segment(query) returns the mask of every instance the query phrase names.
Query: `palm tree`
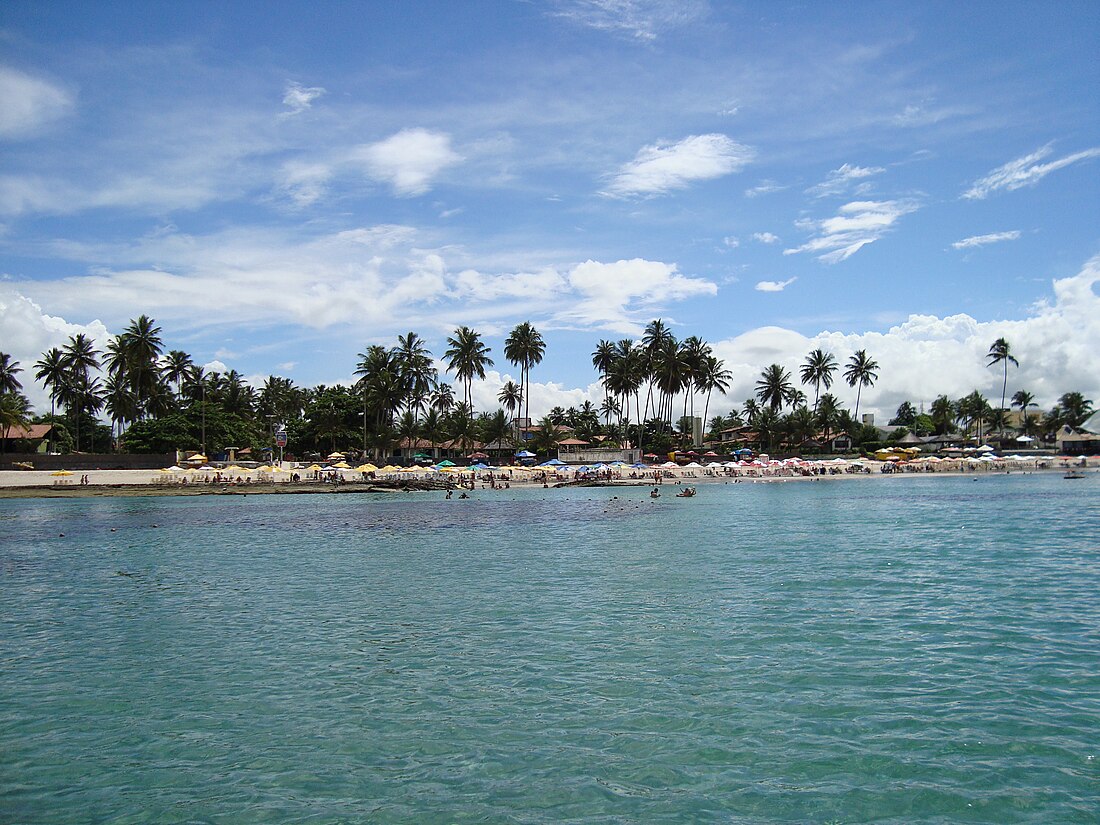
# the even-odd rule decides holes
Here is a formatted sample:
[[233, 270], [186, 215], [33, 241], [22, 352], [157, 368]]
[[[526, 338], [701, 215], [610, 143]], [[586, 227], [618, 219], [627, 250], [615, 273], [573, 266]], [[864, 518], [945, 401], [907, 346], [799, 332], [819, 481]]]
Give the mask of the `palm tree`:
[[1012, 406], [1020, 407], [1021, 417], [1021, 432], [1026, 435], [1029, 434], [1030, 422], [1027, 411], [1030, 406], [1037, 406], [1033, 394], [1025, 390], [1018, 390], [1011, 399]]
[[[621, 404], [617, 399], [612, 397], [608, 394], [605, 395], [604, 401], [601, 403], [600, 412], [604, 417], [605, 421], [605, 425], [610, 426], [612, 416], [617, 418], [621, 415], [622, 409]], [[605, 392], [606, 394], [606, 383], [605, 385]]]
[[464, 383], [464, 401], [472, 408], [471, 384], [474, 377], [484, 380], [486, 367], [491, 366], [495, 363], [489, 356], [490, 348], [482, 342], [480, 334], [466, 326], [461, 326], [455, 330], [454, 335], [447, 338], [448, 348], [444, 355], [448, 362], [448, 370], [455, 373], [456, 377]]
[[406, 410], [397, 420], [394, 433], [399, 445], [407, 441], [409, 451], [406, 458], [410, 458], [414, 455], [415, 443], [421, 431], [421, 423], [413, 410]]
[[991, 346], [987, 356], [990, 359], [987, 366], [992, 366], [998, 363], [1002, 363], [1004, 368], [1004, 374], [1000, 409], [1005, 409], [1005, 400], [1007, 385], [1007, 368], [1010, 363], [1018, 367], [1019, 364], [1016, 358], [1011, 355], [1010, 346], [1006, 339], [1002, 337], [995, 340]]
[[790, 381], [790, 375], [781, 365], [773, 363], [761, 373], [761, 376], [756, 385], [756, 395], [760, 402], [766, 405], [773, 413], [778, 413], [785, 403], [789, 403], [795, 390]]
[[431, 359], [431, 354], [420, 337], [414, 332], [410, 331], [406, 336], [398, 335], [398, 345], [390, 352], [396, 361], [396, 366], [401, 379], [403, 394], [402, 403], [418, 414], [423, 407], [428, 394], [436, 378], [436, 372]]
[[432, 407], [428, 408], [421, 423], [421, 433], [430, 441], [433, 459], [438, 459], [437, 443], [443, 438], [443, 421], [439, 411]]
[[613, 342], [606, 339], [601, 339], [592, 353], [592, 364], [599, 374], [601, 383], [603, 383], [605, 391], [605, 400], [611, 398], [608, 390], [606, 381], [607, 373], [615, 358], [615, 351]]
[[712, 392], [717, 389], [724, 395], [729, 390], [729, 381], [733, 377], [731, 372], [724, 368], [724, 362], [712, 355], [708, 355], [704, 361], [698, 379], [698, 386], [700, 390], [706, 393], [706, 400], [704, 406], [703, 421], [707, 419]]
[[455, 402], [452, 389], [450, 385], [445, 383], [439, 383], [430, 394], [429, 399], [430, 407], [435, 410], [441, 415], [445, 415], [453, 409]]
[[509, 380], [502, 387], [498, 395], [498, 400], [508, 411], [509, 415], [513, 417], [516, 410], [521, 407], [523, 399], [523, 393], [522, 388], [513, 381]]
[[66, 378], [62, 386], [63, 390], [58, 397], [70, 415], [75, 415], [75, 445], [78, 452], [80, 445], [79, 432], [80, 418], [86, 412], [96, 413], [101, 407], [103, 403], [98, 379], [91, 379], [89, 375], [90, 370], [99, 368], [98, 352], [95, 348], [93, 341], [82, 332], [70, 337], [63, 349], [63, 361], [66, 372]]
[[182, 397], [182, 384], [193, 364], [189, 354], [181, 350], [171, 350], [165, 358], [162, 368], [165, 380], [175, 383], [177, 400]]
[[941, 395], [932, 402], [930, 412], [936, 434], [942, 435], [953, 430], [955, 421], [957, 417], [957, 406], [947, 395]]
[[530, 322], [523, 322], [515, 327], [505, 342], [505, 356], [509, 362], [521, 368], [521, 384], [526, 402], [526, 418], [530, 418], [530, 367], [540, 364], [544, 356], [546, 347], [541, 335]]
[[1083, 394], [1079, 392], [1067, 392], [1060, 397], [1058, 404], [1061, 420], [1073, 428], [1081, 428], [1095, 413], [1092, 400], [1084, 398]]
[[877, 371], [879, 367], [878, 363], [869, 357], [864, 349], [860, 349], [850, 358], [843, 376], [850, 387], [857, 387], [857, 400], [854, 413], [855, 420], [859, 421], [859, 410], [861, 391], [864, 386], [873, 386], [878, 377]]
[[841, 416], [842, 408], [837, 398], [832, 393], [826, 393], [820, 396], [814, 416], [815, 426], [821, 430], [824, 441], [829, 442], [834, 428], [839, 428], [841, 424]]
[[112, 426], [112, 437], [121, 436], [123, 421], [134, 421], [136, 414], [136, 399], [129, 385], [122, 376], [115, 374], [109, 374], [104, 389], [104, 396], [105, 408], [111, 420]]
[[809, 353], [800, 370], [800, 379], [802, 384], [813, 384], [815, 388], [814, 412], [816, 412], [820, 389], [823, 385], [827, 390], [831, 387], [833, 379], [832, 375], [838, 367], [834, 356], [818, 347]]
[[12, 361], [9, 354], [0, 352], [0, 393], [19, 393], [22, 389], [22, 385], [16, 377], [16, 373], [23, 372], [17, 361]]
[[68, 373], [64, 355], [59, 348], [54, 347], [43, 354], [42, 358], [34, 364], [36, 380], [41, 381], [44, 387], [49, 391], [51, 402], [51, 417], [55, 412], [56, 401], [61, 386], [66, 380]]
[[[0, 430], [3, 434], [0, 444], [0, 450], [8, 438], [12, 427], [26, 427], [30, 420], [31, 407], [28, 400], [22, 393], [15, 390], [6, 390], [0, 393]], [[1, 354], [5, 360], [6, 355]]]

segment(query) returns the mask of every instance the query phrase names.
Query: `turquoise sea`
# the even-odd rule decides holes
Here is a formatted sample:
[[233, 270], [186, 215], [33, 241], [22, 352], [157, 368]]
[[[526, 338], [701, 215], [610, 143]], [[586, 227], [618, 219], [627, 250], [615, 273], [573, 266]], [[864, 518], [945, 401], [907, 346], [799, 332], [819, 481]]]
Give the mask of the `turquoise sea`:
[[648, 499], [646, 488], [482, 491], [466, 502], [436, 493], [0, 501], [0, 823], [707, 823], [1063, 823], [1100, 821], [1100, 474], [1075, 482], [1052, 474], [941, 478], [844, 479], [794, 483], [705, 485], [695, 499]]

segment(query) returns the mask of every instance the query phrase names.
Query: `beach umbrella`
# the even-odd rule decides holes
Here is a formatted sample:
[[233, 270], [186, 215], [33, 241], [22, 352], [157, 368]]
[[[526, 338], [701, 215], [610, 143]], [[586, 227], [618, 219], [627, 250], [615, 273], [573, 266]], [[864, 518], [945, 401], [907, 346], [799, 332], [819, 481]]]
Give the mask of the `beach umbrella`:
[[531, 458], [535, 457], [535, 454], [530, 452], [526, 450], [523, 450], [516, 453], [516, 457], [521, 458]]
[[345, 454], [338, 452], [333, 452], [326, 457], [331, 460], [332, 459], [341, 459], [345, 457]]
[[994, 448], [988, 445], [983, 445], [975, 449], [978, 452], [990, 452], [994, 451]]
[[51, 476], [69, 476], [73, 475], [73, 472], [63, 469], [61, 470], [55, 471], [51, 473]]
[[191, 456], [185, 460], [189, 462], [205, 462], [209, 459], [204, 455], [200, 453]]
[[350, 469], [350, 465], [344, 461], [339, 461], [333, 465], [335, 468], [343, 470], [344, 469]]
[[443, 468], [446, 467], [452, 467], [456, 466], [455, 463], [447, 459], [444, 459], [434, 466]]

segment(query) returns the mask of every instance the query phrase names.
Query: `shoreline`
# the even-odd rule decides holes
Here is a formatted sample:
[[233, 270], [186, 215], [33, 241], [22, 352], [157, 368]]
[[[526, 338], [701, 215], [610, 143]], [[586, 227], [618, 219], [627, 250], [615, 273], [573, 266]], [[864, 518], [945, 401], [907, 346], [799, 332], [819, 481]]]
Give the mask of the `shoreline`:
[[[313, 480], [296, 482], [284, 481], [247, 484], [223, 483], [175, 484], [149, 480], [148, 471], [90, 471], [88, 484], [68, 483], [57, 484], [48, 471], [0, 471], [0, 499], [93, 498], [183, 496], [304, 495], [362, 493], [387, 494], [410, 492], [445, 492], [447, 485], [416, 479], [386, 479], [371, 481], [351, 480], [336, 484]], [[869, 472], [848, 472], [817, 474], [711, 475], [693, 475], [682, 472], [657, 484], [651, 479], [625, 477], [608, 479], [574, 480], [551, 480], [545, 488], [541, 480], [509, 478], [509, 486], [517, 489], [554, 489], [577, 487], [659, 487], [708, 486], [716, 484], [796, 482], [824, 480], [868, 479], [988, 477], [998, 475], [1043, 475], [1064, 474], [1070, 470], [1083, 471], [1090, 475], [1100, 472], [1100, 459], [1094, 457], [1083, 467], [1077, 462], [1069, 466], [1035, 467], [983, 467], [979, 469], [938, 469], [931, 472], [907, 470], [883, 473], [880, 465], [868, 464]], [[474, 492], [492, 493], [509, 488], [483, 486], [480, 479]], [[96, 475], [109, 477], [96, 481]]]

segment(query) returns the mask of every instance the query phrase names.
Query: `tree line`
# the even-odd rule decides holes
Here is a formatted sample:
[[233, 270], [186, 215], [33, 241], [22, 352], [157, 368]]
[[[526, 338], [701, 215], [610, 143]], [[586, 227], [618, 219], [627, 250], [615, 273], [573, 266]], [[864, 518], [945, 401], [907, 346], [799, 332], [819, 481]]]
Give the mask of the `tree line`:
[[[605, 393], [599, 408], [590, 402], [566, 410], [556, 406], [530, 427], [530, 376], [546, 355], [546, 341], [529, 321], [517, 325], [504, 340], [503, 358], [519, 370], [519, 381], [507, 380], [497, 393], [498, 409], [475, 411], [471, 387], [495, 364], [491, 349], [476, 330], [461, 325], [447, 339], [442, 361], [461, 391], [444, 381], [424, 340], [415, 332], [399, 335], [394, 346], [371, 345], [357, 355], [353, 385], [300, 387], [285, 377], [269, 376], [259, 388], [248, 384], [237, 371], [207, 372], [183, 350], [165, 348], [160, 326], [143, 314], [99, 350], [87, 335], [75, 334], [61, 347], [49, 348], [30, 369], [50, 396], [51, 412], [34, 417], [18, 376], [25, 370], [6, 353], [0, 353], [0, 431], [31, 423], [52, 423], [53, 450], [166, 452], [177, 449], [271, 448], [276, 429], [285, 428], [295, 453], [305, 454], [352, 448], [382, 459], [404, 440], [469, 449], [484, 443], [526, 445], [544, 453], [553, 451], [565, 432], [608, 445], [632, 445], [660, 454], [690, 444], [698, 409], [708, 440], [778, 449], [821, 449], [836, 435], [846, 433], [856, 445], [878, 442], [879, 432], [859, 419], [862, 389], [875, 386], [881, 366], [862, 348], [841, 365], [833, 354], [818, 347], [809, 353], [798, 371], [798, 385], [787, 368], [773, 363], [761, 371], [752, 397], [726, 415], [707, 419], [714, 392], [726, 396], [732, 375], [707, 342], [694, 335], [679, 341], [660, 318], [649, 323], [640, 339], [600, 340], [590, 357]], [[1021, 411], [1019, 433], [1048, 437], [1064, 425], [1080, 428], [1093, 413], [1092, 401], [1075, 392], [1065, 393], [1050, 412], [1038, 414], [1033, 393], [1019, 389], [1006, 407], [1009, 366], [1019, 366], [1007, 340], [999, 337], [988, 350], [988, 366], [1003, 369], [1001, 404], [995, 408], [977, 390], [961, 399], [936, 398], [927, 414], [904, 402], [890, 422], [918, 435], [960, 433], [966, 437], [1008, 432], [1011, 407]], [[856, 392], [854, 409], [849, 411], [831, 390], [838, 377]], [[519, 439], [517, 420], [527, 421], [529, 441]], [[803, 388], [813, 390], [812, 404]]]

